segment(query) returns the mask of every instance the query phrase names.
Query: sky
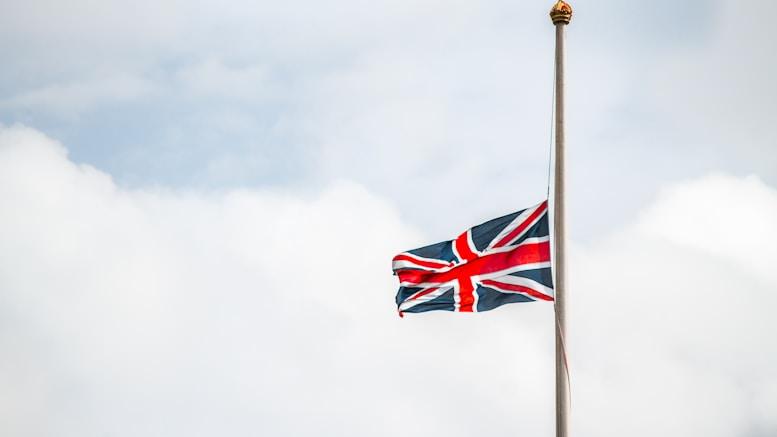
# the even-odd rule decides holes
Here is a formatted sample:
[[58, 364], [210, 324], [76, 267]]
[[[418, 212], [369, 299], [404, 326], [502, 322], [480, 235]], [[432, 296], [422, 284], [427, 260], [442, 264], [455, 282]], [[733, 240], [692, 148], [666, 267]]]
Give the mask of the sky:
[[[552, 114], [554, 29], [547, 14], [554, 2], [487, 0], [266, 1], [32, 0], [0, 3], [0, 343], [0, 434], [12, 436], [547, 436], [554, 435], [554, 326], [552, 303], [515, 304], [477, 315], [434, 312], [397, 317], [391, 259], [398, 252], [452, 238], [472, 225], [536, 204], [547, 196]], [[772, 436], [777, 434], [777, 349], [771, 346], [777, 327], [777, 135], [772, 127], [777, 116], [777, 30], [757, 16], [771, 5], [763, 0], [577, 1], [567, 33], [567, 127], [570, 251], [569, 354], [572, 395], [572, 436]]]

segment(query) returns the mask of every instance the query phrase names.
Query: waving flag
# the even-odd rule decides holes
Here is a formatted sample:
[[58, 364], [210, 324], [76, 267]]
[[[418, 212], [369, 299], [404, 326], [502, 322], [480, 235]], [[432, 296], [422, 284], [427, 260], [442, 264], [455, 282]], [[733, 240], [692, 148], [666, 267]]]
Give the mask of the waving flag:
[[400, 282], [400, 287], [396, 297], [399, 313], [438, 310], [462, 312], [477, 312], [490, 310], [504, 304], [540, 300], [553, 301], [553, 295], [547, 205], [545, 201], [535, 206], [495, 219], [469, 229], [454, 240], [439, 243], [401, 253], [393, 258], [393, 269]]

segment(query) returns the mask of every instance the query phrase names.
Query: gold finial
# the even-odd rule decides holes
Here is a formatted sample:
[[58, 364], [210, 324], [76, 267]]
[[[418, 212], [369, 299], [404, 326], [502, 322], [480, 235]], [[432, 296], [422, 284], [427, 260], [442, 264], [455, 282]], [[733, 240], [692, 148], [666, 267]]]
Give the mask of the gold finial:
[[569, 24], [572, 16], [572, 9], [570, 5], [563, 1], [559, 0], [550, 11], [550, 16], [554, 24], [558, 24], [561, 23], [565, 24]]

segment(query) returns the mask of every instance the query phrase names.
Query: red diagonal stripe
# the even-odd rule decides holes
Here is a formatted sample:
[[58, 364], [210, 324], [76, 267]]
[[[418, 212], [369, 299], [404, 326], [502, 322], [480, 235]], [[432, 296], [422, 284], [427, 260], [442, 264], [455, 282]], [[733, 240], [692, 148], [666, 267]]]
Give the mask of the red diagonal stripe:
[[501, 247], [506, 245], [512, 241], [518, 236], [526, 230], [535, 220], [547, 210], [547, 201], [543, 201], [539, 206], [532, 214], [517, 227], [500, 241], [496, 243], [493, 247], [496, 248]]
[[484, 280], [480, 282], [484, 285], [489, 286], [495, 288], [499, 288], [522, 293], [529, 295], [533, 297], [541, 300], [552, 301], [553, 298], [537, 291], [531, 288], [519, 285], [500, 282], [492, 280]]
[[450, 263], [439, 262], [431, 260], [421, 259], [403, 254], [398, 255], [393, 258], [393, 262], [400, 261], [408, 261], [419, 266], [420, 267], [424, 267], [432, 269], [437, 269], [449, 266]]

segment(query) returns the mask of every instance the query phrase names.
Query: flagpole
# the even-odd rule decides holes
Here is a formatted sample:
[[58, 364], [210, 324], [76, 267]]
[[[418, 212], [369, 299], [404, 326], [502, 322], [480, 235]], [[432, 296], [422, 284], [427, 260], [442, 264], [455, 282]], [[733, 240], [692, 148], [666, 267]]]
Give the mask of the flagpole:
[[560, 0], [551, 9], [550, 15], [556, 30], [555, 65], [555, 153], [554, 184], [554, 219], [555, 253], [555, 294], [556, 334], [555, 338], [556, 348], [556, 437], [569, 437], [570, 396], [567, 349], [567, 310], [566, 301], [567, 297], [566, 226], [565, 135], [565, 111], [564, 102], [565, 80], [564, 73], [566, 26], [571, 21], [572, 9], [568, 4]]

